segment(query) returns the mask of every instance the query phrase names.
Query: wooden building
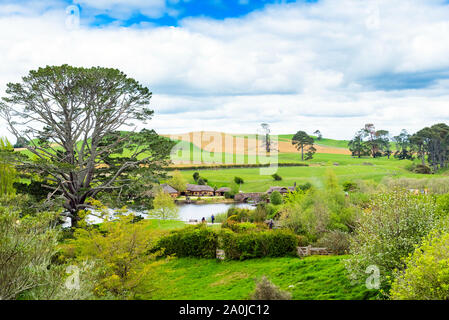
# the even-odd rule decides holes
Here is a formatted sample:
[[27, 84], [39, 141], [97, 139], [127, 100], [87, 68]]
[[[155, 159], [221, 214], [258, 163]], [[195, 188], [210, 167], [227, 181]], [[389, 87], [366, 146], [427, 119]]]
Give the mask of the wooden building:
[[224, 196], [226, 192], [231, 192], [231, 188], [225, 187], [221, 187], [223, 188], [220, 188], [215, 191], [215, 195], [218, 196]]
[[199, 185], [187, 184], [187, 186], [185, 194], [187, 196], [214, 196], [214, 190], [212, 187], [205, 185]]

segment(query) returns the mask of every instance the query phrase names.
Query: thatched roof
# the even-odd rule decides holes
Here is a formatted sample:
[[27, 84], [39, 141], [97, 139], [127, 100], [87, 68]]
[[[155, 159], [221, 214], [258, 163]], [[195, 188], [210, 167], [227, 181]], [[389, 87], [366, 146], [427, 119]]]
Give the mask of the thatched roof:
[[231, 188], [226, 187], [222, 187], [218, 189], [217, 188], [216, 192], [224, 192], [224, 193], [232, 191], [231, 190]]
[[276, 187], [270, 187], [267, 191], [267, 192], [265, 193], [270, 194], [275, 191], [277, 191], [281, 193], [288, 193], [290, 190], [291, 192], [295, 191], [295, 187], [278, 187], [274, 186]]
[[199, 185], [187, 184], [187, 186], [186, 190], [190, 192], [214, 192], [214, 190], [212, 187], [205, 185]]
[[164, 192], [171, 194], [175, 194], [179, 193], [178, 191], [169, 185], [167, 184], [162, 184], [161, 186]]

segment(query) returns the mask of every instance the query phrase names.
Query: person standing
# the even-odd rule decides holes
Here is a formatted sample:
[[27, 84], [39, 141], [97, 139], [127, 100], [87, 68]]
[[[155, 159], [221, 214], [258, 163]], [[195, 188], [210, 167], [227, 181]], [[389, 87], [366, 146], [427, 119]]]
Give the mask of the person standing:
[[272, 230], [273, 228], [273, 219], [270, 219], [269, 224], [269, 229]]
[[211, 220], [212, 224], [214, 224], [215, 218], [213, 214], [212, 213]]

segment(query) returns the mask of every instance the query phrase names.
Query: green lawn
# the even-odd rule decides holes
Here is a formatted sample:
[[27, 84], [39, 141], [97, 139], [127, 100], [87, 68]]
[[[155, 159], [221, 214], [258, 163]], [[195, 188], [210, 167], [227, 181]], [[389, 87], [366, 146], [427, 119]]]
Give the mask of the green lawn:
[[368, 290], [362, 285], [352, 285], [347, 276], [343, 261], [345, 257], [341, 256], [317, 256], [301, 259], [294, 257], [257, 259], [242, 261], [220, 261], [205, 259], [185, 258], [175, 259], [166, 263], [156, 266], [149, 277], [145, 280], [145, 294], [140, 294], [137, 299], [174, 300], [244, 300], [249, 299], [255, 287], [255, 279], [264, 275], [283, 290], [287, 290], [292, 293], [292, 298], [297, 300], [340, 299], [354, 300], [371, 299], [375, 297], [376, 291]]

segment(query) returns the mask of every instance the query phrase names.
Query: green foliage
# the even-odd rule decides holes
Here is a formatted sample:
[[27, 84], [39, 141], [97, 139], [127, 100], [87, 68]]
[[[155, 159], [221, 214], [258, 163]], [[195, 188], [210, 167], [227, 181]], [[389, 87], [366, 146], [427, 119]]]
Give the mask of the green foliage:
[[[334, 230], [339, 230], [343, 232], [351, 232], [359, 211], [357, 207], [352, 204], [350, 200], [346, 198], [344, 192], [339, 189], [338, 183], [331, 179], [332, 183], [328, 183], [328, 188], [324, 191], [315, 189], [311, 189], [305, 193], [301, 191], [295, 192], [286, 197], [286, 202], [279, 212], [281, 225], [297, 234], [305, 237], [307, 243], [315, 243], [320, 239], [328, 232]], [[333, 190], [333, 186], [337, 186], [337, 190]]]
[[194, 172], [193, 174], [193, 178], [196, 183], [199, 179], [200, 177], [200, 174], [197, 172]]
[[426, 238], [405, 261], [407, 268], [394, 281], [391, 288], [390, 295], [393, 300], [449, 300], [449, 233], [431, 232]]
[[281, 290], [264, 276], [259, 280], [257, 282], [255, 291], [251, 298], [254, 300], [291, 300], [291, 293]]
[[278, 174], [276, 173], [272, 175], [273, 179], [276, 181], [282, 181], [282, 177]]
[[187, 181], [179, 170], [175, 170], [172, 174], [170, 179], [169, 179], [167, 183], [172, 187], [178, 191], [180, 192], [184, 192], [186, 190], [187, 182]]
[[1, 206], [0, 212], [0, 299], [6, 300], [11, 299], [15, 299], [31, 290], [44, 285], [48, 285], [52, 280], [51, 262], [57, 251], [57, 242], [59, 234], [58, 230], [54, 226], [54, 222], [56, 217], [56, 213], [42, 212], [36, 216], [27, 216], [20, 219], [20, 213], [16, 208]]
[[314, 145], [314, 139], [305, 132], [303, 131], [299, 131], [293, 136], [292, 140], [292, 144], [299, 150], [297, 151], [301, 151], [301, 160], [304, 161], [304, 155], [304, 151], [306, 151], [306, 158], [305, 160], [309, 160], [313, 158], [313, 156], [316, 151], [316, 150], [313, 145]]
[[284, 230], [274, 230], [258, 232], [250, 232], [236, 233], [224, 228], [220, 234], [220, 246], [225, 252], [227, 259], [233, 259], [242, 260], [254, 258], [291, 256], [295, 255], [298, 241], [297, 237], [291, 232]]
[[13, 185], [16, 180], [16, 176], [17, 174], [13, 162], [13, 157], [14, 149], [9, 141], [5, 138], [0, 138], [0, 196], [11, 196], [16, 192]]
[[241, 178], [236, 176], [234, 179], [234, 182], [238, 185], [244, 184], [244, 180]]
[[427, 167], [429, 166], [418, 164], [420, 165], [416, 165], [416, 166], [413, 170], [413, 172], [420, 174], [431, 174], [431, 168]]
[[197, 226], [190, 226], [179, 230], [173, 231], [168, 235], [163, 237], [158, 241], [157, 248], [163, 250], [165, 255], [175, 255], [178, 257], [215, 258], [218, 242], [218, 234], [204, 225], [199, 225]]
[[332, 251], [333, 254], [340, 255], [346, 254], [349, 252], [350, 242], [350, 234], [339, 230], [331, 230], [323, 235], [323, 236], [317, 243], [318, 246], [327, 248]]
[[283, 203], [283, 198], [280, 192], [278, 191], [273, 191], [270, 196], [270, 202], [274, 205], [279, 205]]
[[388, 279], [395, 269], [403, 270], [405, 266], [402, 260], [414, 251], [415, 246], [421, 242], [422, 237], [426, 236], [438, 223], [438, 211], [433, 197], [422, 195], [416, 196], [405, 190], [396, 189], [390, 192], [380, 194], [375, 196], [371, 205], [360, 218], [356, 226], [355, 233], [351, 240], [350, 251], [352, 256], [348, 259], [347, 266], [349, 271], [354, 279], [362, 279], [366, 277], [365, 271], [368, 266], [373, 265], [379, 267], [381, 286], [386, 292], [389, 288]]
[[343, 190], [346, 192], [350, 192], [355, 191], [359, 188], [358, 187], [357, 183], [349, 181], [347, 181], [343, 183]]
[[165, 220], [168, 219], [177, 219], [179, 216], [179, 207], [175, 203], [172, 197], [167, 193], [162, 190], [159, 190], [155, 197], [153, 201], [153, 209], [149, 211], [149, 216], [156, 218]]
[[69, 261], [94, 261], [98, 273], [97, 284], [95, 290], [96, 295], [102, 297], [111, 295], [123, 299], [132, 298], [139, 290], [140, 285], [144, 277], [150, 272], [152, 267], [157, 263], [154, 259], [162, 253], [154, 249], [160, 231], [149, 230], [144, 221], [135, 222], [134, 215], [118, 214], [114, 220], [106, 219], [101, 225], [76, 229], [73, 236], [63, 248], [63, 257]]

